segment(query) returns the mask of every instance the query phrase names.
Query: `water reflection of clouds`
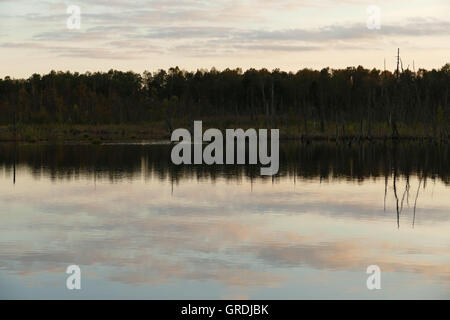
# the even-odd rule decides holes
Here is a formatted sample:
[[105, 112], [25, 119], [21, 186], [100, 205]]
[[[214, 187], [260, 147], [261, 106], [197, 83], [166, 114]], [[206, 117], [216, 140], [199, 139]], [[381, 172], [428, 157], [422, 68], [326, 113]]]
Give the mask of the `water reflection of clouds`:
[[450, 270], [448, 242], [449, 219], [446, 187], [437, 183], [432, 194], [425, 191], [420, 200], [420, 216], [413, 231], [409, 226], [396, 230], [393, 203], [388, 200], [388, 209], [385, 214], [382, 207], [384, 188], [383, 182], [324, 184], [297, 181], [295, 188], [288, 178], [276, 184], [254, 184], [252, 188], [248, 182], [237, 184], [216, 180], [213, 188], [209, 182], [193, 183], [180, 183], [172, 190], [170, 183], [157, 180], [137, 181], [113, 184], [103, 182], [94, 185], [92, 180], [64, 181], [56, 183], [43, 179], [37, 181], [24, 176], [13, 189], [8, 181], [0, 179], [0, 227], [2, 236], [0, 244], [0, 269], [32, 278], [35, 274], [61, 271], [61, 266], [73, 263], [86, 266], [106, 266], [111, 268], [104, 277], [109, 280], [136, 285], [163, 284], [178, 279], [198, 281], [213, 280], [227, 286], [250, 287], [254, 286], [281, 287], [289, 283], [292, 270], [306, 268], [328, 271], [350, 271], [361, 272], [367, 265], [376, 263], [382, 267], [383, 271], [418, 274], [443, 283], [448, 287]]

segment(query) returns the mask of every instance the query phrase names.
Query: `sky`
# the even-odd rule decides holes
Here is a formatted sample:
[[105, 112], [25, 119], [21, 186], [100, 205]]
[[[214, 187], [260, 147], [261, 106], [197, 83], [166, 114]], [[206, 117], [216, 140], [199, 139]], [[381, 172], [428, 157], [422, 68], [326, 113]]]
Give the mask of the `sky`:
[[[404, 68], [439, 68], [450, 61], [450, 0], [440, 0], [224, 0], [74, 0], [64, 1], [0, 0], [0, 77], [26, 78], [35, 73], [46, 73], [52, 70], [85, 72], [104, 71], [112, 69], [137, 72], [152, 71], [178, 66], [183, 69], [194, 71], [198, 69], [253, 68], [281, 69], [287, 71], [296, 71], [303, 68], [342, 68], [361, 65], [368, 68], [373, 68], [393, 70], [396, 64], [396, 52], [399, 47]], [[78, 6], [80, 10], [80, 28], [68, 29], [67, 20], [73, 15], [67, 12], [69, 6]], [[379, 8], [379, 18], [369, 9], [370, 5]]]

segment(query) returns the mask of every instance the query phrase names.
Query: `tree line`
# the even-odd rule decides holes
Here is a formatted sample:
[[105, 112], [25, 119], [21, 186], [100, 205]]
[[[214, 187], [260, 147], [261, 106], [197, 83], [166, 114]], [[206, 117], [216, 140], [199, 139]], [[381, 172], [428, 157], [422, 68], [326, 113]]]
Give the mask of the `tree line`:
[[341, 69], [325, 68], [321, 70], [303, 69], [296, 72], [285, 72], [278, 69], [273, 70], [239, 69], [185, 71], [177, 67], [159, 71], [139, 73], [118, 71], [77, 73], [52, 71], [44, 75], [34, 74], [27, 79], [13, 79], [6, 77], [0, 80], [0, 125], [28, 124], [127, 124], [164, 122], [170, 132], [177, 124], [206, 119], [245, 121], [256, 126], [294, 126], [307, 135], [314, 132], [323, 132], [331, 129], [343, 136], [350, 129], [370, 138], [377, 124], [383, 124], [392, 136], [399, 136], [399, 126], [414, 128], [419, 126], [430, 135], [448, 138], [450, 119], [449, 90], [450, 84], [450, 63], [439, 69], [414, 71], [407, 69], [394, 72], [352, 67]]

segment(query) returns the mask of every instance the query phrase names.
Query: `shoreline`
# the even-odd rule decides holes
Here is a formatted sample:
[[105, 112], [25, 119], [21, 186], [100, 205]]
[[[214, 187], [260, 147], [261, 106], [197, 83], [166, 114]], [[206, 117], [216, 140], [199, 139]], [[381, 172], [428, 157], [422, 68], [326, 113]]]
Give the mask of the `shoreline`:
[[[12, 126], [0, 126], [0, 143], [22, 142], [29, 143], [46, 143], [50, 142], [65, 143], [75, 142], [84, 143], [99, 144], [115, 142], [128, 143], [139, 143], [139, 141], [170, 141], [170, 133], [163, 123], [151, 123], [149, 124], [96, 125], [21, 125], [17, 127], [15, 133]], [[371, 135], [354, 133], [343, 135], [337, 135], [329, 130], [325, 132], [315, 132], [308, 134], [302, 133], [298, 127], [286, 127], [280, 126], [280, 141], [296, 141], [304, 143], [321, 142], [349, 143], [368, 142], [406, 141], [440, 143], [446, 144], [450, 142], [447, 137], [426, 135], [422, 134], [411, 134], [411, 128], [405, 128], [405, 133], [400, 132], [400, 136], [393, 136], [384, 129], [378, 130]], [[242, 126], [236, 125], [235, 128], [241, 128], [245, 130], [251, 127], [250, 125]], [[205, 129], [215, 127], [209, 124]]]

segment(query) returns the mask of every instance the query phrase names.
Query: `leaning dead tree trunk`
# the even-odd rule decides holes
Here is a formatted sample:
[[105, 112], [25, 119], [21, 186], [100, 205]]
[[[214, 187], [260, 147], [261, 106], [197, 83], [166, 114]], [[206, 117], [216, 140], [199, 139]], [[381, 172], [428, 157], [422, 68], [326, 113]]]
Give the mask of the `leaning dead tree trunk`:
[[266, 101], [265, 90], [265, 86], [263, 81], [262, 79], [260, 84], [261, 86], [261, 93], [262, 97], [263, 107], [265, 109], [265, 113], [267, 117], [269, 114], [269, 107], [267, 102]]
[[399, 71], [400, 63], [400, 59], [399, 48], [398, 51], [397, 57], [396, 84], [396, 95], [397, 99], [392, 103], [391, 107], [391, 111], [389, 117], [389, 123], [391, 127], [392, 133], [392, 138], [398, 138], [399, 134], [397, 124], [398, 103], [400, 99], [398, 98], [401, 94], [399, 89], [399, 81], [400, 69]]
[[373, 91], [369, 90], [368, 97], [367, 108], [366, 113], [367, 111], [367, 122], [366, 127], [367, 125], [366, 138], [369, 139], [370, 139], [371, 135], [371, 110], [372, 96], [372, 92]]

